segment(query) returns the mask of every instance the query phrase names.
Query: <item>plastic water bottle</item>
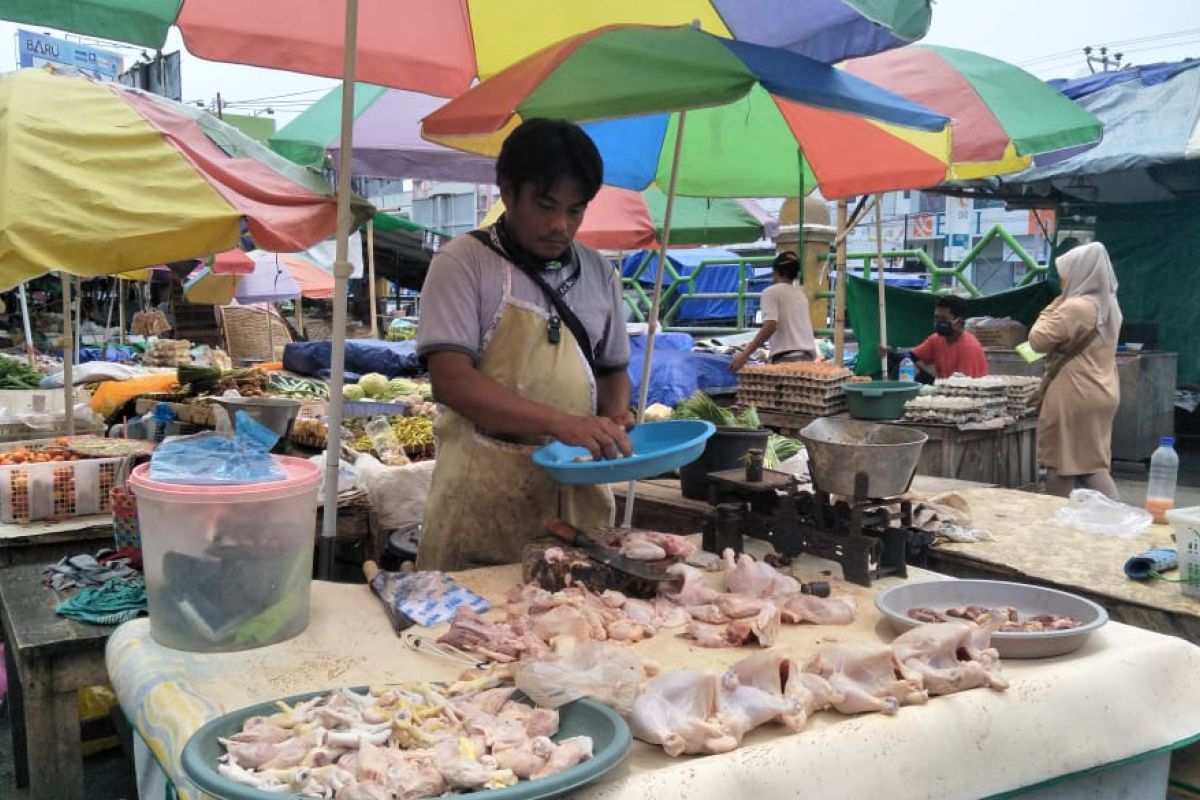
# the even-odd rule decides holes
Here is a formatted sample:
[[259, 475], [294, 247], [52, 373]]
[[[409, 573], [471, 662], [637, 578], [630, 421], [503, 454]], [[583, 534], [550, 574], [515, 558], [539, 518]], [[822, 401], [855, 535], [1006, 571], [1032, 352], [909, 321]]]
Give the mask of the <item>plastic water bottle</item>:
[[900, 381], [916, 382], [916, 370], [915, 365], [911, 357], [906, 355], [901, 362], [898, 369], [898, 377]]
[[1174, 448], [1174, 437], [1164, 436], [1160, 438], [1160, 446], [1156, 449], [1151, 458], [1145, 508], [1152, 513], [1155, 523], [1167, 523], [1165, 512], [1173, 507], [1176, 489], [1179, 458]]

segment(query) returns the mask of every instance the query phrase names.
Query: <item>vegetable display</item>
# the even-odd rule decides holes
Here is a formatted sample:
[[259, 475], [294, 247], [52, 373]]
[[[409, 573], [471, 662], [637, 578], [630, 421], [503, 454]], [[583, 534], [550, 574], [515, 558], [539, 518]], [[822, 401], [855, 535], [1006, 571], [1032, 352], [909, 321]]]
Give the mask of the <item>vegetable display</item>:
[[0, 389], [34, 389], [38, 388], [43, 377], [41, 373], [33, 369], [23, 362], [15, 359], [5, 358], [0, 358]]
[[[737, 410], [720, 406], [708, 395], [701, 391], [696, 391], [691, 397], [677, 405], [673, 416], [677, 419], [698, 419], [708, 421], [719, 427], [758, 429], [763, 428], [755, 406], [750, 406]], [[773, 433], [769, 438], [767, 448], [764, 453], [763, 466], [769, 469], [777, 468], [781, 463], [798, 454], [805, 447], [800, 441]]]

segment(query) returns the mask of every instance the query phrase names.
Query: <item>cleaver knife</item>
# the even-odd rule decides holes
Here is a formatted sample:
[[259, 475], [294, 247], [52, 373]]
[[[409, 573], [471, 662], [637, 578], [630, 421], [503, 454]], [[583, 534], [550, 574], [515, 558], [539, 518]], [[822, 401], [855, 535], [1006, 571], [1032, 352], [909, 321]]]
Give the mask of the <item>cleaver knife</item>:
[[584, 532], [562, 519], [555, 518], [547, 521], [546, 526], [547, 532], [566, 543], [580, 549], [594, 561], [603, 564], [616, 571], [641, 580], [660, 583], [665, 582], [680, 583], [680, 577], [669, 573], [664, 570], [648, 566], [646, 563], [624, 556], [614, 549], [601, 545]]
[[388, 618], [397, 636], [401, 635], [404, 630], [414, 625], [414, 621], [396, 607], [391, 597], [386, 597], [382, 590], [383, 584], [382, 580], [375, 580], [381, 571], [375, 561], [368, 560], [363, 563], [362, 567], [363, 573], [372, 592], [381, 600]]

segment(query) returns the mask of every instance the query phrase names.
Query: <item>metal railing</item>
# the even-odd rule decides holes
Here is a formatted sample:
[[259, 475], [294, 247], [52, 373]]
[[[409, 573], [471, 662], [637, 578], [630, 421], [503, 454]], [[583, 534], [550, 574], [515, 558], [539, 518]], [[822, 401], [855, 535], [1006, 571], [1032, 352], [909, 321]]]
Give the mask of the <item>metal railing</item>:
[[[750, 291], [749, 282], [755, 279], [753, 267], [771, 265], [774, 256], [715, 259], [700, 262], [690, 274], [682, 275], [668, 259], [666, 264], [661, 321], [664, 330], [709, 335], [739, 333], [747, 331], [747, 302], [761, 298], [761, 292]], [[1026, 272], [1016, 287], [1024, 287], [1046, 275], [1048, 268], [1037, 263], [1005, 228], [996, 224], [976, 242], [959, 263], [948, 267], [939, 266], [923, 249], [886, 250], [882, 254], [883, 260], [916, 260], [930, 277], [930, 293], [947, 293], [960, 285], [973, 299], [983, 296], [966, 272], [992, 241], [998, 238], [1006, 244], [1026, 267]], [[676, 326], [684, 303], [692, 300], [737, 300], [734, 326]], [[623, 278], [625, 301], [635, 321], [646, 322], [652, 300], [641, 282], [657, 253], [647, 251], [631, 276]], [[702, 292], [697, 290], [697, 281], [707, 268], [737, 268], [736, 292]], [[863, 277], [870, 281], [878, 252], [847, 253], [847, 266], [860, 263]], [[835, 291], [820, 290], [815, 295], [818, 299], [835, 300]], [[817, 336], [833, 336], [832, 327], [813, 327]], [[831, 266], [837, 257], [831, 251], [825, 258]], [[847, 327], [847, 337], [852, 337], [852, 331]], [[803, 270], [799, 278], [803, 283]]]

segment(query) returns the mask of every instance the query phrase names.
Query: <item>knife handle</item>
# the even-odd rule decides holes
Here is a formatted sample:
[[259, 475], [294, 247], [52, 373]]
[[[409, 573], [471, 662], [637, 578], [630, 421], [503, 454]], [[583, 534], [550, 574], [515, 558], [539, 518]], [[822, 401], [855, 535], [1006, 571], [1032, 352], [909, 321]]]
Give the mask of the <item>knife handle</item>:
[[378, 564], [372, 560], [365, 560], [362, 565], [362, 572], [368, 584], [370, 584], [373, 579], [380, 571]]
[[575, 544], [580, 535], [578, 529], [564, 520], [557, 518], [552, 518], [545, 523], [546, 530], [552, 535], [568, 544]]

